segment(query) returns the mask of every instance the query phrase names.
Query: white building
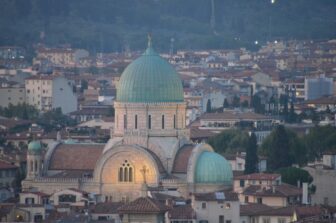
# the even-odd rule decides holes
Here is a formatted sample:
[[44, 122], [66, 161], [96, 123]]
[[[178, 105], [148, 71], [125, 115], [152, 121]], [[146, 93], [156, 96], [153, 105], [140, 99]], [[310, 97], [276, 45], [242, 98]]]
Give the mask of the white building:
[[57, 108], [61, 108], [63, 113], [66, 114], [77, 110], [77, 95], [73, 91], [73, 83], [65, 78], [60, 76], [32, 76], [34, 77], [27, 78], [25, 83], [26, 93], [26, 102], [29, 104], [34, 106], [41, 111], [45, 112]]
[[333, 95], [333, 79], [331, 78], [327, 78], [323, 75], [319, 76], [321, 77], [313, 78], [306, 78], [305, 81], [305, 100], [309, 100], [319, 98], [323, 96], [328, 96]]
[[8, 107], [9, 104], [16, 105], [20, 103], [24, 103], [25, 101], [25, 90], [23, 86], [22, 86], [16, 85], [18, 86], [1, 86], [0, 89], [0, 106], [4, 107]]
[[203, 194], [195, 194], [192, 201], [192, 206], [196, 213], [197, 218], [198, 222], [203, 223], [210, 223], [214, 222], [225, 223], [238, 223], [240, 219], [240, 205], [237, 194], [230, 191], [222, 191], [218, 192], [215, 192]]

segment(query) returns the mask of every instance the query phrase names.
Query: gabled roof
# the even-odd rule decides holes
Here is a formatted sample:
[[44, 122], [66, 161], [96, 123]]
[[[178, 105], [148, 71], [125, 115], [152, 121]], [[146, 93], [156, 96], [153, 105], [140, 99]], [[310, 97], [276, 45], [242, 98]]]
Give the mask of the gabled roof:
[[172, 220], [176, 219], [181, 220], [189, 220], [196, 219], [196, 214], [195, 210], [190, 206], [192, 205], [183, 205], [179, 206], [175, 206], [170, 210], [168, 212], [169, 219]]
[[296, 207], [295, 210], [296, 215], [298, 219], [301, 219], [314, 216], [320, 216], [318, 215], [322, 214], [322, 208], [319, 206], [305, 206], [301, 207]]
[[137, 199], [118, 208], [118, 213], [123, 214], [127, 214], [125, 213], [132, 214], [137, 214], [164, 213], [170, 209], [171, 208], [161, 203], [160, 202], [149, 197], [141, 197]]

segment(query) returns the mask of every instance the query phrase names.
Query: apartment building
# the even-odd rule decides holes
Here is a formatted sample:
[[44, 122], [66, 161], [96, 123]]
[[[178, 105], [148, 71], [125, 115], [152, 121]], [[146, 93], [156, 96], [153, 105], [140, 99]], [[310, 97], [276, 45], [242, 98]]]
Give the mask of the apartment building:
[[26, 93], [26, 103], [34, 106], [43, 112], [51, 110], [57, 108], [61, 108], [63, 113], [66, 114], [77, 110], [77, 96], [73, 90], [74, 83], [66, 78], [59, 76], [32, 76], [34, 77], [27, 78], [25, 83]]

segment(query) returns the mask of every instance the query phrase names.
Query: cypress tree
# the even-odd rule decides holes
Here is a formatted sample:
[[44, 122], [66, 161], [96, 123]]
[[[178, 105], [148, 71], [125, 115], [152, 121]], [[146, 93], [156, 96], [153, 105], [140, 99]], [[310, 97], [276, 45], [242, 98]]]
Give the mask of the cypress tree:
[[248, 174], [258, 172], [258, 164], [257, 145], [257, 139], [255, 134], [253, 132], [249, 138], [246, 150], [245, 169], [245, 174]]
[[206, 105], [206, 112], [209, 113], [211, 112], [211, 102], [209, 98]]
[[283, 125], [278, 125], [272, 135], [272, 137], [269, 148], [268, 161], [267, 166], [270, 171], [274, 171], [280, 168], [290, 166], [292, 163], [290, 155], [290, 149], [289, 138]]

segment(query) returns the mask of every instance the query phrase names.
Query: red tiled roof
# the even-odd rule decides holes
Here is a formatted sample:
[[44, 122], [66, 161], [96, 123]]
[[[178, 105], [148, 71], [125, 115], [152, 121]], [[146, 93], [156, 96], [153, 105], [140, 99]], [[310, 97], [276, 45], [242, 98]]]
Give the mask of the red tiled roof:
[[295, 208], [295, 206], [287, 206], [289, 207], [284, 207], [271, 209], [255, 213], [254, 215], [263, 216], [289, 216], [287, 217], [293, 216]]
[[205, 113], [199, 118], [202, 120], [217, 120], [221, 119], [226, 120], [258, 120], [271, 119], [271, 117], [270, 117], [252, 112], [237, 112], [229, 111], [225, 111], [221, 113]]
[[49, 168], [51, 170], [93, 170], [97, 161], [102, 153], [104, 146], [103, 144], [59, 144], [55, 149], [51, 157]]
[[172, 173], [185, 173], [187, 172], [188, 162], [192, 151], [194, 147], [193, 145], [184, 145], [177, 153], [175, 157]]
[[282, 197], [297, 196], [302, 195], [302, 189], [288, 184], [284, 184], [271, 186], [267, 188], [261, 185], [253, 185], [249, 186], [245, 189], [243, 193], [244, 195], [248, 195], [274, 197]]
[[36, 192], [24, 191], [20, 193], [25, 194], [33, 194], [43, 197], [48, 197], [51, 196], [45, 193], [36, 191], [38, 192]]
[[240, 207], [240, 216], [250, 216], [255, 214], [259, 212], [271, 210], [274, 208], [269, 206], [268, 206], [264, 204], [252, 203], [248, 203], [246, 204], [241, 204]]
[[119, 202], [107, 202], [103, 203], [99, 203], [95, 205], [92, 209], [91, 213], [102, 214], [115, 214], [117, 213], [117, 209], [123, 205], [125, 203]]
[[190, 206], [192, 205], [183, 205], [179, 206], [175, 206], [170, 210], [168, 212], [169, 219], [172, 220], [176, 219], [177, 220], [189, 220], [196, 219], [196, 213], [192, 207]]
[[237, 180], [275, 180], [282, 175], [278, 174], [274, 174], [260, 173], [254, 173], [252, 174], [244, 175], [235, 177], [234, 179]]
[[318, 215], [322, 214], [322, 208], [319, 206], [305, 206], [301, 207], [297, 207], [295, 210], [296, 214], [299, 220], [300, 219], [315, 216], [320, 216]]
[[158, 201], [148, 197], [142, 197], [133, 201], [118, 208], [118, 213], [122, 214], [131, 213], [135, 213], [139, 214], [146, 213], [163, 213], [169, 210], [170, 208], [167, 206], [159, 202]]
[[194, 194], [195, 198], [195, 200], [200, 201], [217, 201], [221, 199], [219, 199], [216, 197], [216, 193], [224, 193], [224, 199], [221, 200], [229, 201], [238, 201], [238, 197], [237, 193], [236, 193], [232, 191], [217, 191], [219, 192], [202, 193]]
[[11, 164], [4, 161], [0, 160], [0, 169], [4, 169], [2, 170], [7, 169], [15, 169], [19, 167], [16, 166]]

